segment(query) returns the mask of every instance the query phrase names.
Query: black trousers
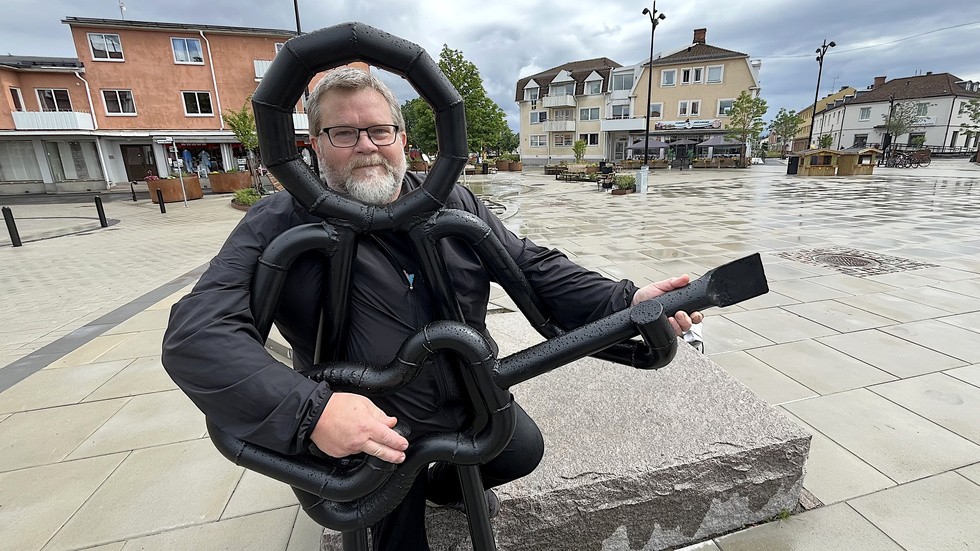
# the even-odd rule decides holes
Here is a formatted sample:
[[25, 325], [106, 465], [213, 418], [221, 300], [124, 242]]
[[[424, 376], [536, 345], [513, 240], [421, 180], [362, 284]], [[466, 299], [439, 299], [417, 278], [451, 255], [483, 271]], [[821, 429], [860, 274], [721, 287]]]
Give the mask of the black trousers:
[[[373, 550], [378, 551], [430, 551], [425, 531], [425, 503], [427, 499], [439, 504], [454, 503], [463, 500], [457, 467], [440, 462], [419, 475], [409, 493], [400, 505], [389, 515], [372, 527]], [[515, 433], [507, 447], [497, 457], [480, 467], [484, 488], [490, 488], [504, 484], [530, 474], [538, 465], [544, 453], [544, 442], [538, 427], [520, 406], [515, 403], [517, 418]]]

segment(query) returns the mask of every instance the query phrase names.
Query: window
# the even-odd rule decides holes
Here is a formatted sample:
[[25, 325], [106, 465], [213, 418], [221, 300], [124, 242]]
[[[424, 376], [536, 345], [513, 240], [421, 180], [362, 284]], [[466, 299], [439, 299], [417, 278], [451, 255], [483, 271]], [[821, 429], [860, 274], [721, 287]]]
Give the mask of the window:
[[870, 120], [871, 113], [871, 109], [872, 108], [869, 107], [865, 108], [861, 108], [859, 114], [859, 120], [862, 121], [866, 121]]
[[529, 135], [530, 141], [530, 147], [547, 147], [547, 135], [541, 134], [543, 135]]
[[49, 111], [68, 112], [72, 111], [71, 101], [67, 89], [36, 89], [39, 104], [42, 111]]
[[950, 147], [955, 147], [958, 136], [958, 131], [954, 131], [953, 133], [952, 131], [952, 136], [950, 142]]
[[552, 112], [552, 120], [559, 121], [574, 121], [574, 117], [572, 115], [572, 110], [568, 109], [554, 109]]
[[185, 114], [189, 116], [213, 116], [213, 110], [211, 102], [210, 93], [205, 91], [201, 92], [189, 91], [182, 92], [185, 110]]
[[675, 86], [676, 82], [676, 69], [672, 69], [670, 70], [662, 70], [661, 73], [662, 77], [661, 82], [661, 87]]
[[866, 147], [867, 143], [868, 134], [856, 134], [854, 137], [853, 147]]
[[702, 83], [703, 79], [703, 67], [697, 67], [692, 69], [693, 73], [693, 83]]
[[573, 144], [573, 134], [554, 134], [554, 147], [571, 147]]
[[602, 81], [600, 80], [595, 81], [587, 82], [586, 85], [587, 94], [592, 95], [602, 94]]
[[530, 114], [530, 121], [529, 119], [530, 124], [536, 124], [547, 121], [547, 112], [541, 111], [531, 111]]
[[532, 88], [525, 88], [524, 93], [524, 99], [527, 101], [536, 101], [539, 97], [539, 88], [536, 87]]
[[630, 107], [627, 105], [614, 105], [612, 109], [613, 110], [612, 119], [626, 119], [630, 118]]
[[928, 116], [928, 111], [929, 103], [916, 103], [916, 115], [921, 117]]
[[19, 88], [13, 87], [9, 88], [15, 110], [18, 111], [24, 111], [24, 104], [21, 92]]
[[691, 84], [692, 72], [690, 68], [681, 69], [681, 84]]
[[734, 100], [732, 99], [723, 99], [718, 101], [718, 105], [717, 116], [728, 116], [728, 111], [732, 109]]
[[175, 63], [182, 64], [202, 64], [204, 63], [200, 40], [192, 38], [171, 38]]
[[958, 115], [962, 115], [966, 113], [967, 113], [968, 102], [964, 101], [965, 102], [961, 102], [959, 106]]
[[706, 83], [721, 83], [723, 80], [723, 65], [718, 65], [716, 66], [708, 66], [707, 69]]
[[570, 95], [574, 95], [574, 91], [575, 83], [562, 83], [564, 84], [551, 85], [549, 95], [554, 96]]
[[678, 116], [688, 117], [689, 116], [700, 116], [700, 100], [684, 100], [678, 102]]
[[917, 138], [925, 138], [925, 133], [910, 133], [909, 136], [907, 145], [912, 146]]
[[580, 120], [583, 121], [595, 120], [599, 120], [600, 116], [600, 107], [593, 107], [591, 108], [586, 108], [580, 109]]
[[97, 180], [102, 178], [102, 172], [94, 141], [42, 141], [53, 181], [58, 182], [86, 180]]
[[663, 102], [659, 102], [655, 103], [650, 103], [650, 118], [662, 118]]
[[0, 140], [0, 181], [6, 182], [21, 181], [30, 181], [41, 182], [42, 178], [34, 148], [33, 142], [29, 140], [18, 141], [8, 140]]
[[631, 90], [633, 86], [633, 72], [617, 74], [613, 74], [613, 91], [626, 90]]
[[689, 109], [689, 102], [685, 100], [686, 101], [678, 101], [678, 116], [685, 117], [689, 115], [688, 111]]
[[599, 133], [590, 133], [588, 134], [579, 134], [579, 140], [584, 141], [589, 146], [599, 146]]
[[88, 38], [93, 60], [112, 61], [124, 61], [119, 34], [104, 34], [88, 33]]
[[135, 104], [134, 105], [133, 95], [131, 90], [103, 90], [102, 93], [107, 115], [136, 115]]
[[277, 54], [281, 51], [284, 46], [284, 43], [275, 43], [275, 53]]
[[700, 100], [690, 100], [690, 116], [700, 116]]

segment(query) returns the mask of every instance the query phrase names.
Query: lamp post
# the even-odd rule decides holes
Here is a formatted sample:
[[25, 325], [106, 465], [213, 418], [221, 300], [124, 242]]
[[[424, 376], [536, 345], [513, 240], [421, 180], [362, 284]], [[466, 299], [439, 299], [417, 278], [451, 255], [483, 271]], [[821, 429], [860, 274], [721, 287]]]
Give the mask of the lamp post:
[[893, 110], [894, 102], [894, 95], [889, 95], [889, 107], [885, 129], [885, 135], [883, 139], [883, 146], [887, 157], [891, 156], [890, 148], [892, 137], [890, 133], [890, 122]]
[[831, 41], [829, 45], [825, 39], [821, 47], [816, 49], [817, 56], [816, 59], [819, 64], [819, 69], [814, 102], [812, 110], [810, 130], [808, 140], [807, 147], [811, 147], [812, 143], [812, 139], [814, 122], [817, 109], [817, 104], [819, 93], [820, 82], [822, 74], [822, 66], [825, 55], [828, 49], [836, 46], [835, 42]]
[[648, 90], [646, 106], [644, 144], [644, 163], [640, 170], [637, 188], [638, 192], [643, 193], [647, 192], [647, 186], [649, 171], [648, 160], [649, 162], [650, 103], [652, 99], [652, 83], [653, 77], [652, 66], [654, 46], [654, 37], [656, 28], [660, 21], [666, 18], [663, 13], [658, 13], [656, 9], [656, 1], [654, 0], [652, 7], [652, 11], [646, 8], [642, 9], [642, 14], [648, 15], [651, 23], [650, 55], [648, 65]]

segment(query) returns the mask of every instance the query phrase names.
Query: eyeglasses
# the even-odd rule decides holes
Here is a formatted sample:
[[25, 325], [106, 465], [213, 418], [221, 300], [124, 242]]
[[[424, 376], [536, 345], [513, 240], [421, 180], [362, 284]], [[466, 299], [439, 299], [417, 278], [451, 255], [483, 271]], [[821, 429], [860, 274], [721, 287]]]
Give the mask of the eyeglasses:
[[326, 134], [330, 142], [334, 147], [343, 148], [351, 148], [356, 145], [360, 137], [361, 131], [365, 132], [372, 143], [377, 146], [387, 146], [393, 144], [396, 140], [399, 128], [397, 125], [380, 124], [382, 125], [375, 125], [364, 128], [360, 128], [349, 126], [339, 126], [323, 128], [320, 133]]

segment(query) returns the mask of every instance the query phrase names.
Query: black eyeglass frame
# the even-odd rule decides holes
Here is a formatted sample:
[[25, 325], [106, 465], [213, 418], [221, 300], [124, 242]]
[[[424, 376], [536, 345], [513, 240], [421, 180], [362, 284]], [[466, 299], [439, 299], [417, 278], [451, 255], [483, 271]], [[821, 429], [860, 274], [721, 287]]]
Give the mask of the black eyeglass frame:
[[[366, 133], [369, 139], [374, 145], [379, 147], [388, 146], [394, 144], [397, 140], [398, 133], [400, 129], [399, 125], [389, 124], [380, 124], [362, 128], [346, 125], [342, 125], [330, 127], [322, 128], [320, 133], [326, 135], [329, 141], [333, 147], [342, 148], [351, 148], [356, 147], [362, 131]], [[354, 129], [358, 132], [353, 144], [346, 146], [334, 143], [329, 131], [337, 128], [345, 128]], [[369, 130], [379, 127], [393, 128], [391, 143], [377, 143]]]

